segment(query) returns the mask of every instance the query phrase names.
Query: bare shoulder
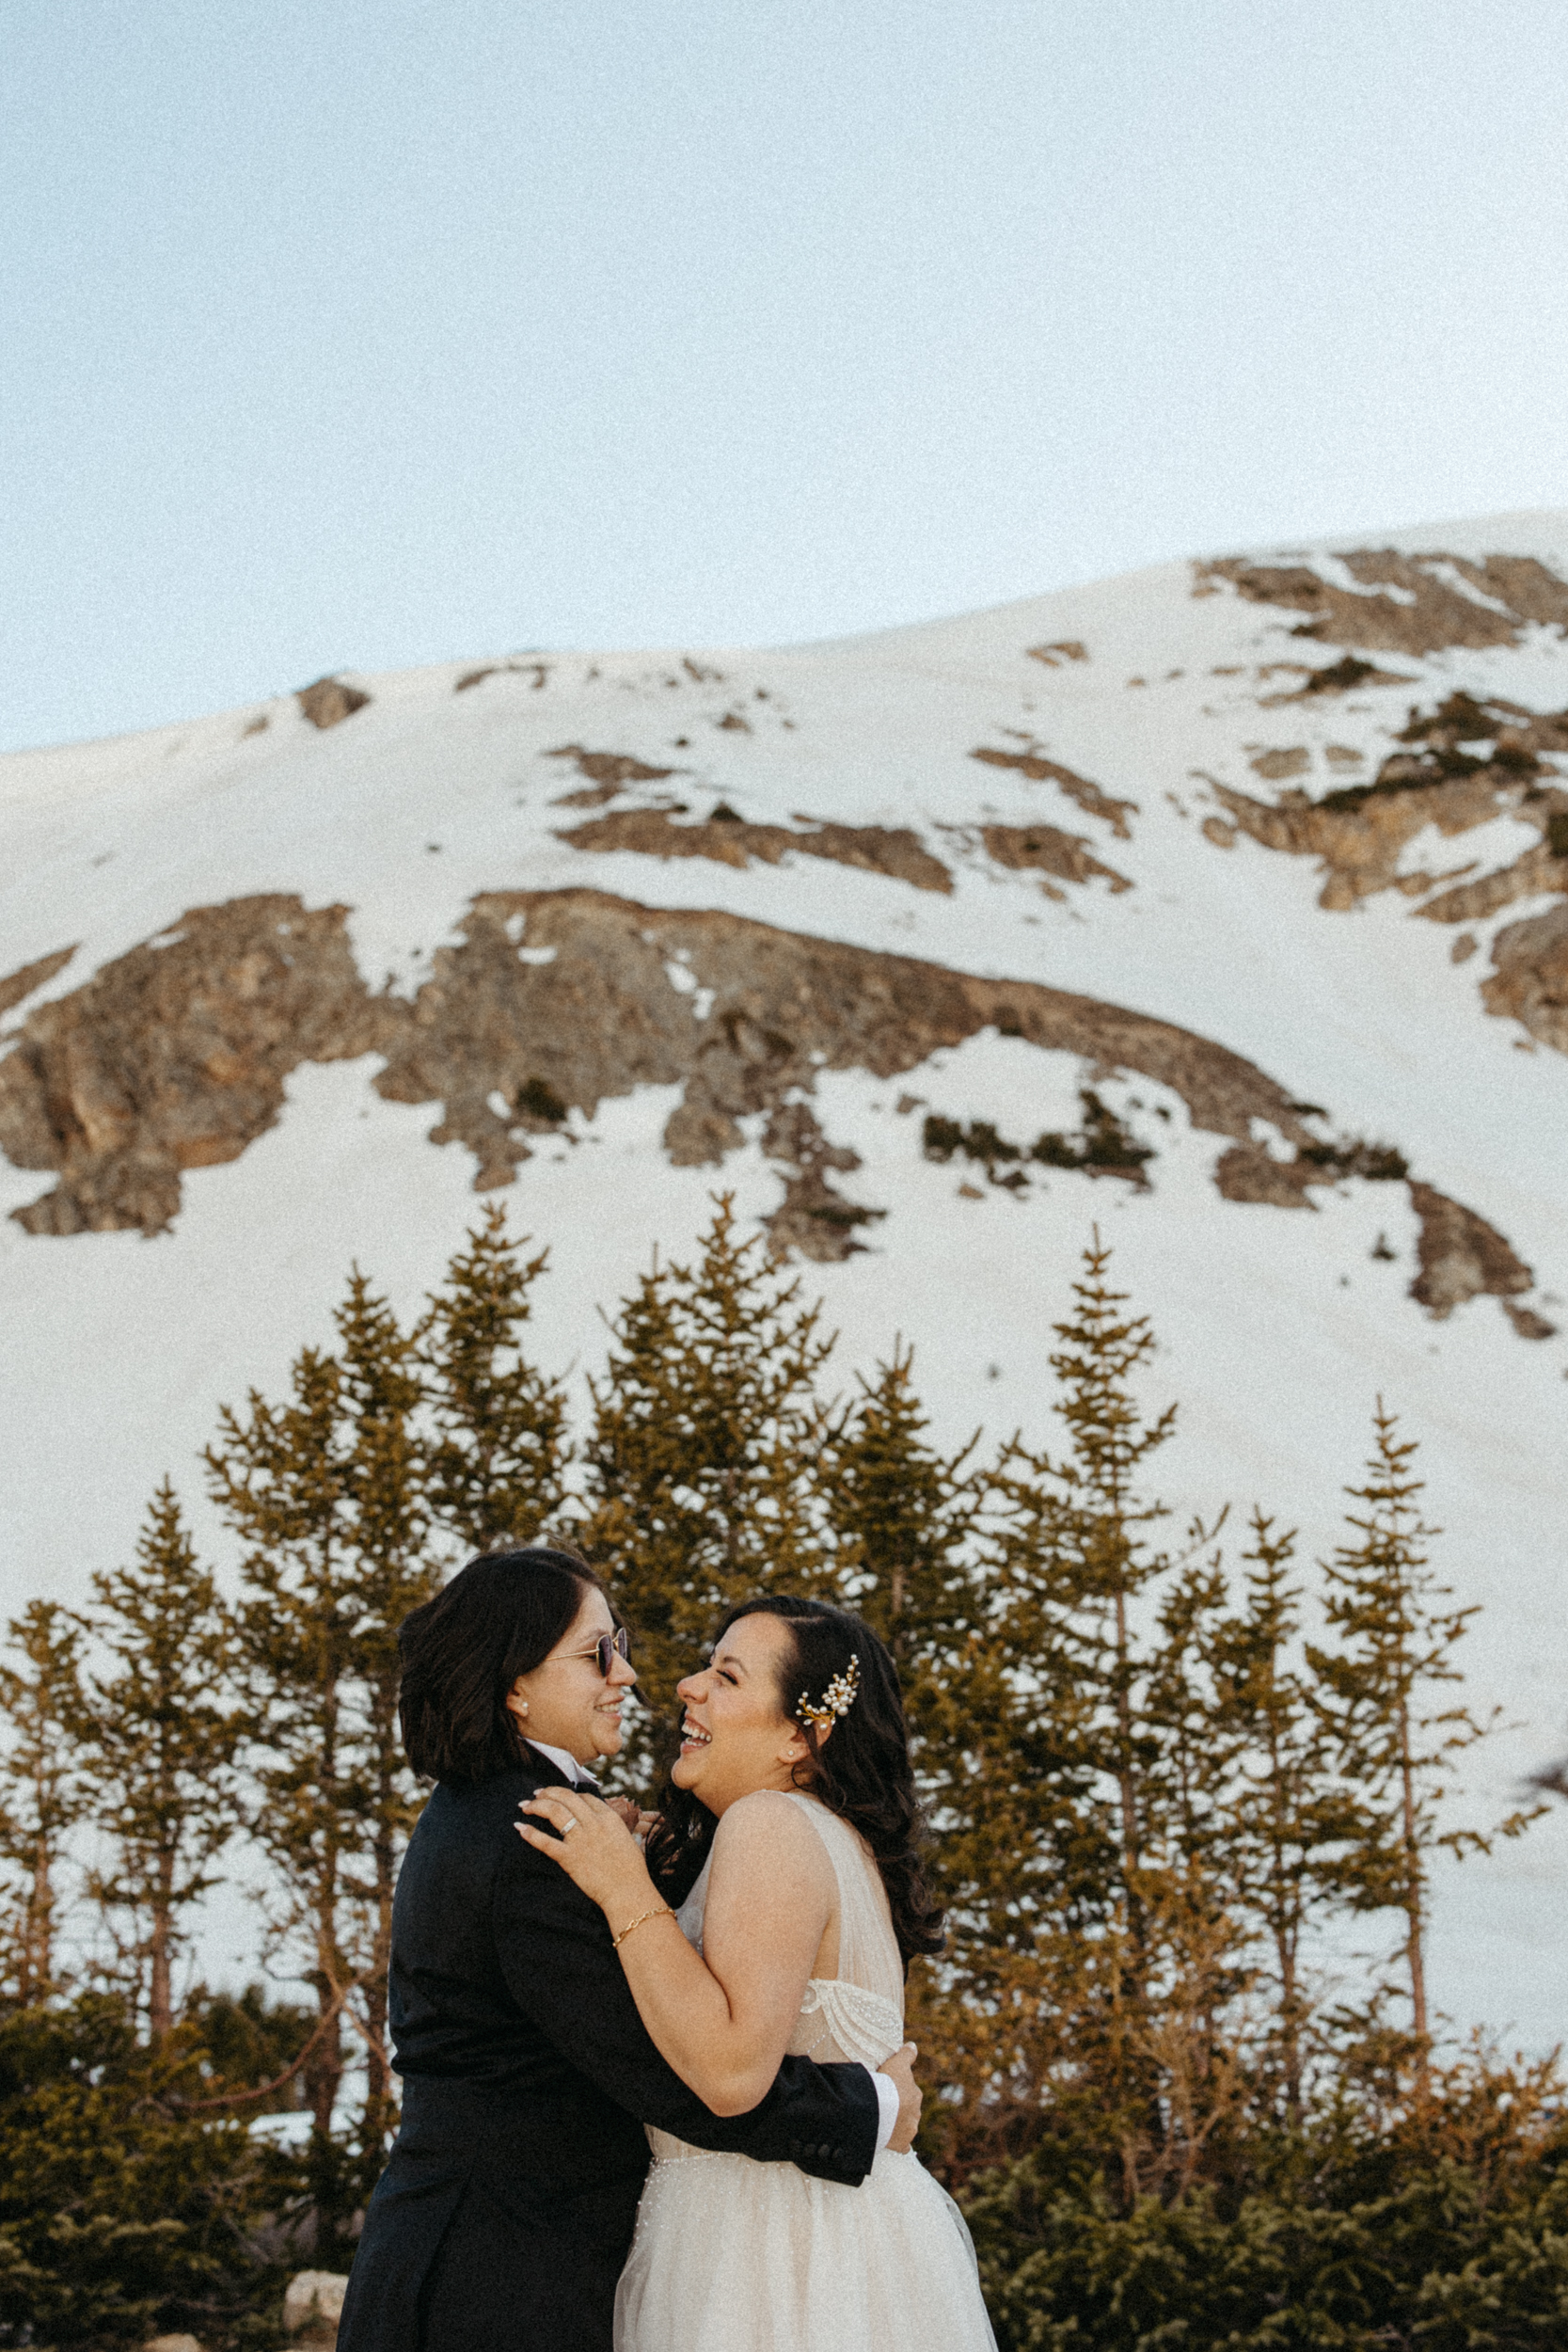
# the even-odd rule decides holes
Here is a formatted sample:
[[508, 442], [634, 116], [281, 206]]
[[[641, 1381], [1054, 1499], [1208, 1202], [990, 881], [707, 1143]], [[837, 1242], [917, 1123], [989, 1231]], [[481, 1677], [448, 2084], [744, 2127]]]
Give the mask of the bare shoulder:
[[738, 1801], [724, 1812], [716, 1834], [713, 1850], [714, 1871], [729, 1880], [786, 1877], [796, 1887], [804, 1883], [834, 1883], [829, 1852], [807, 1810], [782, 1791], [762, 1788]]

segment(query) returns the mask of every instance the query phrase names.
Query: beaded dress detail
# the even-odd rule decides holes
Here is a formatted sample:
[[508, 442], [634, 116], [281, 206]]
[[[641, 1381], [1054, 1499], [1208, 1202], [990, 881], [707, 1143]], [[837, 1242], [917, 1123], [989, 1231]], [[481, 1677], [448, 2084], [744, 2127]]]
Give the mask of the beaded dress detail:
[[[616, 2303], [614, 2352], [994, 2352], [994, 2338], [981, 2300], [973, 2245], [957, 2207], [912, 2154], [879, 2153], [868, 2178], [857, 2188], [810, 2177], [791, 2165], [703, 2152], [649, 2126], [654, 2159]], [[785, 1800], [805, 1809], [832, 1863], [840, 1897], [838, 1975], [808, 1981], [788, 2050], [824, 2063], [849, 2059], [876, 2069], [904, 2038], [903, 1970], [880, 1874], [858, 1833], [809, 1795], [790, 1792]], [[711, 1857], [676, 1916], [689, 1940], [701, 1951]]]

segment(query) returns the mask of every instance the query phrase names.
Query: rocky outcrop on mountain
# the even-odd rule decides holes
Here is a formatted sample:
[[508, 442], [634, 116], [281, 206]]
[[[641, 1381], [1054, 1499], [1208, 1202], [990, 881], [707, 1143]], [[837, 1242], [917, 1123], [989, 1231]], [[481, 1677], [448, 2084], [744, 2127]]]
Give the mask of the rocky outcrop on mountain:
[[1351, 1181], [1404, 1182], [1418, 1218], [1418, 1273], [1409, 1293], [1439, 1321], [1473, 1295], [1499, 1296], [1518, 1334], [1530, 1339], [1552, 1337], [1555, 1327], [1515, 1302], [1533, 1286], [1533, 1275], [1499, 1232], [1474, 1213], [1410, 1174], [1402, 1156], [1388, 1147], [1355, 1143], [1311, 1146], [1286, 1160], [1273, 1156], [1259, 1144], [1238, 1145], [1222, 1155], [1215, 1168], [1216, 1186], [1227, 1200], [1282, 1207], [1311, 1207], [1310, 1189]]
[[[554, 760], [570, 760], [589, 781], [587, 787], [562, 795], [555, 805], [573, 807], [601, 805], [619, 795], [629, 784], [661, 781], [680, 771], [672, 768], [648, 764], [631, 755], [603, 751], [594, 751], [575, 742], [549, 750], [543, 755]], [[458, 683], [459, 689], [493, 673], [486, 670]]]
[[848, 1173], [861, 1167], [860, 1155], [851, 1149], [828, 1142], [810, 1106], [793, 1100], [774, 1110], [763, 1134], [762, 1147], [784, 1184], [781, 1205], [763, 1220], [777, 1255], [792, 1252], [821, 1263], [841, 1260], [864, 1247], [856, 1237], [857, 1229], [879, 1221], [885, 1212], [851, 1202], [827, 1181], [829, 1172]]
[[1197, 1126], [1242, 1140], [1258, 1116], [1302, 1146], [1311, 1139], [1285, 1090], [1251, 1063], [1197, 1035], [1110, 1004], [1030, 983], [992, 980], [710, 912], [663, 911], [586, 890], [483, 894], [413, 1001], [369, 993], [354, 963], [341, 906], [307, 912], [295, 897], [267, 896], [198, 910], [27, 1018], [0, 1064], [0, 1147], [16, 1167], [55, 1170], [56, 1187], [16, 1215], [32, 1233], [166, 1227], [179, 1206], [181, 1171], [234, 1158], [277, 1117], [287, 1073], [300, 1062], [384, 1053], [377, 1089], [389, 1099], [442, 1104], [433, 1140], [468, 1146], [481, 1189], [508, 1183], [539, 1136], [643, 1084], [682, 1085], [664, 1139], [677, 1164], [715, 1164], [742, 1142], [739, 1118], [766, 1113], [775, 1156], [794, 1170], [784, 1226], [798, 1237], [807, 1216], [817, 1246], [853, 1230], [819, 1191], [847, 1163], [792, 1113], [810, 1097], [820, 1067], [897, 1074], [987, 1027], [1079, 1056], [1096, 1071], [1133, 1070], [1180, 1093]]
[[[1226, 816], [1205, 819], [1202, 831], [1218, 846], [1229, 848], [1238, 833], [1274, 850], [1319, 857], [1323, 879], [1319, 903], [1330, 911], [1346, 911], [1367, 897], [1390, 888], [1421, 901], [1413, 911], [1425, 920], [1449, 925], [1478, 922], [1521, 899], [1568, 892], [1568, 783], [1559, 763], [1568, 755], [1568, 711], [1537, 712], [1499, 700], [1481, 702], [1459, 691], [1425, 714], [1415, 709], [1372, 780], [1338, 786], [1315, 801], [1301, 787], [1287, 788], [1270, 804], [1206, 775], [1203, 779]], [[1513, 1016], [1540, 1041], [1568, 1051], [1559, 1007], [1562, 986], [1555, 913], [1506, 929], [1494, 948], [1497, 972], [1481, 989], [1488, 1011]], [[1539, 841], [1504, 866], [1478, 874], [1475, 860], [1441, 874], [1399, 870], [1404, 850], [1429, 824], [1446, 837], [1457, 838], [1501, 815], [1537, 831]], [[1256, 753], [1252, 767], [1268, 780], [1303, 773], [1310, 758], [1304, 746]]]
[[[1500, 812], [1498, 791], [1489, 779], [1448, 779], [1399, 796], [1370, 799], [1347, 806], [1314, 801], [1300, 788], [1287, 789], [1271, 804], [1211, 778], [1205, 779], [1232, 826], [1260, 846], [1288, 854], [1317, 856], [1323, 880], [1318, 904], [1330, 911], [1348, 911], [1362, 898], [1391, 888], [1412, 897], [1421, 897], [1454, 875], [1401, 874], [1400, 861], [1406, 846], [1430, 824], [1450, 838], [1488, 822]], [[1516, 796], [1516, 784], [1505, 788]]]
[[1544, 844], [1529, 850], [1510, 865], [1439, 892], [1414, 911], [1422, 918], [1449, 925], [1479, 921], [1519, 900], [1568, 889], [1568, 866], [1562, 854]]
[[331, 675], [325, 675], [307, 687], [297, 691], [295, 698], [304, 716], [319, 730], [330, 729], [370, 704], [372, 697], [365, 691]]
[[1036, 984], [987, 979], [911, 959], [793, 933], [719, 912], [659, 910], [586, 890], [484, 894], [472, 903], [460, 947], [443, 948], [376, 1085], [393, 1100], [442, 1102], [435, 1140], [463, 1140], [479, 1159], [478, 1186], [504, 1184], [531, 1150], [529, 1122], [517, 1112], [530, 1087], [591, 1117], [600, 1101], [641, 1084], [683, 1084], [683, 1098], [666, 1125], [665, 1145], [677, 1164], [715, 1164], [742, 1143], [741, 1117], [777, 1113], [812, 1094], [818, 1069], [863, 1069], [886, 1079], [989, 1027], [1080, 1057], [1096, 1071], [1132, 1070], [1180, 1093], [1199, 1128], [1243, 1140], [1256, 1116], [1305, 1147], [1312, 1137], [1285, 1089], [1248, 1061], [1193, 1033], [1111, 1004]]
[[1263, 707], [1307, 703], [1325, 696], [1341, 696], [1363, 689], [1411, 683], [1411, 673], [1382, 671], [1370, 661], [1347, 655], [1336, 663], [1315, 666], [1294, 663], [1269, 663], [1259, 673], [1260, 679], [1271, 679], [1282, 670], [1302, 679], [1298, 686], [1283, 691], [1273, 691], [1258, 697]]
[[1357, 584], [1350, 588], [1306, 564], [1261, 564], [1243, 556], [1195, 564], [1194, 595], [1220, 594], [1227, 585], [1250, 601], [1306, 614], [1291, 633], [1329, 643], [1419, 656], [1449, 647], [1479, 648], [1517, 644], [1530, 624], [1548, 624], [1568, 631], [1568, 584], [1536, 558], [1492, 554], [1478, 561], [1440, 552], [1408, 554], [1388, 548], [1347, 550], [1335, 558]]
[[[1142, 1191], [1149, 1187], [1145, 1168], [1158, 1157], [1155, 1147], [1141, 1141], [1131, 1126], [1090, 1087], [1080, 1088], [1082, 1121], [1076, 1130], [1043, 1130], [1028, 1145], [1004, 1136], [992, 1120], [958, 1120], [939, 1112], [928, 1112], [922, 1129], [922, 1153], [927, 1160], [947, 1166], [957, 1158], [984, 1172], [988, 1184], [1022, 1198], [1046, 1171], [1069, 1169], [1093, 1179], [1109, 1178], [1130, 1183]], [[901, 1097], [900, 1109], [913, 1103]]]
[[465, 673], [455, 680], [453, 690], [456, 693], [467, 691], [498, 675], [522, 675], [528, 677], [532, 691], [543, 691], [547, 683], [551, 663], [537, 660], [514, 660], [508, 661], [489, 663]]
[[[1084, 884], [1095, 877], [1106, 878], [1113, 895], [1133, 887], [1130, 879], [1091, 855], [1085, 836], [1070, 834], [1052, 826], [1020, 827], [988, 824], [980, 829], [986, 851], [996, 863], [1011, 870], [1036, 869], [1059, 880]], [[1048, 896], [1059, 898], [1064, 895], [1043, 884]]]
[[72, 946], [36, 960], [0, 979], [0, 1017], [11, 1010], [69, 965], [77, 949]]
[[1568, 907], [1566, 903], [1536, 917], [1506, 926], [1496, 937], [1491, 953], [1496, 971], [1481, 982], [1481, 993], [1489, 1012], [1516, 1018], [1532, 1037], [1560, 1052], [1568, 1053]]
[[1215, 1167], [1215, 1184], [1222, 1196], [1230, 1200], [1290, 1208], [1311, 1206], [1307, 1194], [1311, 1186], [1329, 1184], [1336, 1181], [1334, 1171], [1309, 1161], [1299, 1152], [1289, 1159], [1276, 1158], [1259, 1142], [1240, 1143], [1222, 1154]]
[[[1412, 1181], [1409, 1193], [1420, 1221], [1418, 1251], [1419, 1271], [1410, 1293], [1440, 1321], [1470, 1297], [1486, 1293], [1512, 1300], [1531, 1288], [1533, 1277], [1501, 1234], [1473, 1212], [1449, 1200], [1422, 1182]], [[1525, 1336], [1547, 1336], [1551, 1327], [1531, 1317], [1540, 1327]]]
[[26, 1231], [40, 1235], [135, 1229], [150, 1236], [168, 1228], [180, 1202], [182, 1170], [235, 1159], [279, 1114], [285, 1076], [297, 1063], [352, 1057], [387, 1043], [399, 1011], [369, 996], [354, 962], [341, 905], [307, 912], [298, 898], [268, 895], [190, 911], [168, 931], [105, 965], [84, 986], [34, 1010], [0, 1062], [0, 1148], [16, 1167], [56, 1171], [55, 1188], [14, 1214]]
[[1130, 799], [1117, 799], [1105, 792], [1099, 785], [1033, 749], [1010, 751], [982, 746], [971, 752], [970, 756], [982, 764], [1014, 771], [1031, 781], [1053, 781], [1084, 813], [1105, 821], [1119, 839], [1132, 838], [1127, 818], [1139, 812], [1139, 803]]
[[605, 852], [625, 850], [663, 859], [699, 857], [743, 869], [752, 860], [774, 866], [793, 852], [893, 877], [923, 889], [950, 894], [953, 886], [950, 870], [926, 850], [913, 831], [800, 819], [800, 828], [748, 822], [722, 803], [705, 821], [686, 822], [673, 811], [644, 809], [617, 812], [558, 833], [557, 837], [574, 849]]
[[[740, 1120], [756, 1117], [784, 1191], [768, 1224], [776, 1247], [823, 1261], [847, 1256], [880, 1210], [850, 1200], [829, 1181], [859, 1168], [857, 1154], [825, 1136], [811, 1102], [820, 1070], [860, 1070], [890, 1079], [988, 1029], [1077, 1057], [1092, 1077], [1134, 1073], [1180, 1095], [1196, 1127], [1231, 1140], [1214, 1173], [1224, 1198], [1300, 1207], [1313, 1185], [1407, 1178], [1404, 1161], [1387, 1145], [1324, 1144], [1310, 1121], [1322, 1119], [1255, 1065], [1212, 1041], [1123, 1007], [1035, 983], [992, 979], [710, 911], [661, 910], [585, 889], [482, 894], [412, 1001], [369, 993], [355, 964], [341, 905], [308, 911], [297, 898], [274, 894], [200, 909], [26, 1017], [0, 1061], [0, 1148], [16, 1167], [55, 1171], [55, 1188], [14, 1215], [32, 1234], [168, 1228], [179, 1206], [183, 1170], [234, 1159], [278, 1117], [288, 1073], [300, 1063], [382, 1054], [375, 1088], [389, 1100], [441, 1105], [431, 1140], [470, 1150], [478, 1190], [508, 1184], [540, 1142], [643, 1085], [681, 1087], [663, 1141], [676, 1165], [716, 1165], [746, 1140]], [[1515, 1301], [1532, 1280], [1503, 1237], [1472, 1212], [1412, 1180], [1423, 1237], [1415, 1295], [1437, 1316], [1481, 1291]], [[1033, 1152], [1052, 1168], [1143, 1176], [1151, 1150], [1074, 1150]], [[1262, 1120], [1294, 1154], [1275, 1159], [1254, 1137]], [[1528, 939], [1507, 972], [1542, 961]], [[1568, 934], [1553, 932], [1545, 948], [1568, 956]]]

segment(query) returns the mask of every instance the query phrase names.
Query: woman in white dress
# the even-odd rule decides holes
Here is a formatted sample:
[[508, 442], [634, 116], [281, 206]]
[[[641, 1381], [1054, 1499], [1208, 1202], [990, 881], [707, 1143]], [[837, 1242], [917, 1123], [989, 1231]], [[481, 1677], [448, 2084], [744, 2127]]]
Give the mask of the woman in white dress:
[[[904, 2042], [903, 1985], [909, 1959], [940, 1947], [942, 1931], [914, 1852], [917, 1809], [895, 1670], [883, 1644], [856, 1617], [818, 1603], [771, 1596], [734, 1610], [718, 1629], [707, 1666], [678, 1686], [684, 1708], [681, 1751], [645, 1855], [616, 1811], [582, 1790], [539, 1793], [521, 1808], [550, 1827], [520, 1826], [604, 1910], [642, 2021], [667, 2061], [715, 2113], [744, 2114], [765, 2095], [786, 2052], [877, 2067]], [[812, 2178], [790, 2166], [698, 2151], [650, 2127], [654, 2159], [616, 2303], [615, 2352], [995, 2352], [969, 2235], [956, 2206], [913, 2155], [883, 2151], [858, 2189]]]

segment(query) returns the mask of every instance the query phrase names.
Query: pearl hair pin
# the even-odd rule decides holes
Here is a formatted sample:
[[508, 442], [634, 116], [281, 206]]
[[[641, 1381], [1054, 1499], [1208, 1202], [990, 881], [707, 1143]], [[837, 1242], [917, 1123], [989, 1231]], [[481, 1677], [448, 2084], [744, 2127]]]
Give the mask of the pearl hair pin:
[[817, 1706], [811, 1705], [808, 1692], [801, 1692], [797, 1710], [798, 1719], [816, 1728], [819, 1734], [825, 1732], [835, 1719], [847, 1714], [859, 1692], [861, 1677], [858, 1653], [851, 1656], [847, 1671], [833, 1677], [828, 1685], [822, 1700]]

